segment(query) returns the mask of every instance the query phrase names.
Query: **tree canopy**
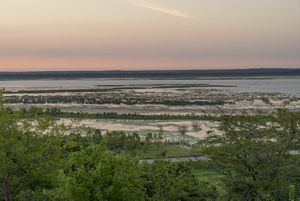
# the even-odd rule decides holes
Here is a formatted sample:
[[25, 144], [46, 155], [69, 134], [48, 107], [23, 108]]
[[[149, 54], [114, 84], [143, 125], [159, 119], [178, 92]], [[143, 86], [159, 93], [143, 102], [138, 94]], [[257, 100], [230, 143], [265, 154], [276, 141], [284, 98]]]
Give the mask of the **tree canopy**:
[[300, 175], [300, 160], [299, 155], [291, 155], [291, 150], [300, 148], [300, 112], [291, 112], [285, 109], [281, 109], [270, 114], [259, 115], [255, 116], [251, 115], [229, 116], [223, 115], [220, 127], [221, 135], [211, 136], [202, 142], [203, 150], [210, 159], [211, 167], [221, 172], [225, 175], [224, 180], [226, 188], [232, 200], [287, 200], [291, 188], [296, 187], [299, 195]]
[[[208, 157], [208, 161], [203, 162], [210, 170], [218, 171], [221, 175], [218, 183], [207, 182], [196, 177], [195, 171], [202, 172], [201, 168], [197, 169], [196, 162], [180, 163], [172, 163], [164, 161], [159, 161], [152, 163], [141, 163], [132, 153], [144, 146], [149, 146], [153, 143], [164, 144], [161, 140], [152, 140], [152, 134], [148, 134], [144, 143], [137, 133], [129, 135], [123, 132], [114, 132], [102, 136], [100, 130], [85, 129], [76, 131], [58, 123], [50, 117], [40, 116], [41, 110], [34, 108], [28, 111], [32, 114], [24, 117], [23, 112], [14, 110], [5, 107], [0, 96], [0, 193], [2, 201], [21, 201], [25, 200], [40, 201], [131, 201], [180, 201], [229, 200], [236, 201], [240, 200], [251, 201], [287, 200], [295, 201], [300, 199], [300, 155], [293, 155], [291, 151], [300, 149], [300, 113], [281, 109], [272, 113], [253, 115], [246, 114], [235, 116], [221, 115], [220, 134], [208, 137], [199, 144], [199, 150]], [[222, 195], [217, 189], [223, 189]]]

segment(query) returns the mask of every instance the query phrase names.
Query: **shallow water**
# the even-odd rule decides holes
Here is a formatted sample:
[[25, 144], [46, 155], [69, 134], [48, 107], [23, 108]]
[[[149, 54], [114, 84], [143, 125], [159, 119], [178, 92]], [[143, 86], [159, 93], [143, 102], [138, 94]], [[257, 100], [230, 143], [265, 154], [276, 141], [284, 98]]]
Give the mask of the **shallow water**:
[[199, 84], [222, 85], [229, 86], [236, 86], [234, 87], [207, 87], [209, 88], [226, 89], [230, 90], [234, 92], [252, 92], [275, 93], [280, 93], [287, 94], [295, 96], [300, 96], [300, 78], [276, 78], [272, 79], [222, 79], [200, 80], [155, 80], [133, 79], [88, 79], [66, 80], [28, 80], [0, 81], [0, 88], [6, 88], [6, 90], [35, 89], [71, 89], [96, 88], [100, 86], [115, 85], [147, 85], [170, 84], [168, 85]]

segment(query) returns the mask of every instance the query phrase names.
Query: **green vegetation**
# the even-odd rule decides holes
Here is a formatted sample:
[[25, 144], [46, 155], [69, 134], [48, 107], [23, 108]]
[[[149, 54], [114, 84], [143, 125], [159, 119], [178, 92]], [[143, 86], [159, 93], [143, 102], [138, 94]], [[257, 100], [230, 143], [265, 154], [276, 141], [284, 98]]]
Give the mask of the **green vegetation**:
[[122, 132], [116, 132], [116, 131], [108, 133], [106, 135], [96, 138], [101, 140], [94, 141], [96, 133], [102, 133], [98, 130], [89, 130], [89, 136], [93, 136], [91, 140], [95, 143], [101, 142], [105, 144], [108, 149], [115, 153], [125, 153], [138, 159], [150, 159], [167, 158], [176, 157], [174, 158], [183, 157], [196, 156], [200, 155], [198, 146], [193, 146], [182, 143], [171, 143], [162, 141], [163, 139], [159, 135], [148, 133], [145, 140], [141, 140], [137, 133], [129, 134]]
[[89, 119], [115, 119], [138, 120], [207, 120], [218, 121], [219, 119], [218, 117], [210, 115], [201, 115], [189, 114], [183, 115], [177, 114], [179, 115], [161, 114], [156, 114], [146, 115], [134, 113], [121, 113], [109, 112], [99, 113], [91, 114], [93, 113], [73, 112], [66, 112], [62, 111], [58, 108], [48, 108], [44, 111], [43, 109], [38, 107], [32, 106], [27, 110], [23, 107], [20, 112], [21, 112], [24, 117], [46, 117], [50, 116], [56, 118], [66, 118]]
[[211, 136], [202, 142], [203, 150], [210, 158], [211, 167], [224, 175], [224, 182], [226, 191], [231, 194], [231, 199], [236, 200], [287, 200], [291, 191], [291, 186], [298, 190], [292, 190], [297, 193], [299, 199], [300, 177], [300, 159], [299, 155], [291, 155], [289, 152], [291, 148], [300, 147], [300, 113], [290, 112], [284, 109], [281, 109], [276, 112], [268, 115], [268, 117], [243, 115], [238, 117], [228, 116], [223, 116], [221, 123], [220, 130], [223, 131], [223, 135], [217, 136]]
[[165, 157], [170, 158], [174, 157], [176, 158], [181, 157], [196, 156], [200, 154], [198, 149], [195, 147], [185, 147], [177, 144], [163, 143], [152, 143], [150, 144], [145, 144], [144, 148], [143, 148], [139, 150], [138, 151], [136, 155], [140, 158], [148, 158], [146, 159], [157, 158]]
[[206, 200], [211, 197], [211, 193], [197, 180], [185, 164], [176, 164], [165, 162], [160, 162], [152, 164], [142, 164], [130, 154], [125, 154], [139, 148], [138, 136], [134, 135], [130, 136], [120, 135], [120, 138], [116, 138], [116, 133], [104, 137], [98, 130], [72, 131], [50, 119], [33, 117], [23, 119], [21, 113], [4, 108], [0, 103], [0, 182], [1, 186], [0, 191], [1, 199], [5, 201], [42, 200], [68, 201], [113, 200], [160, 200], [164, 201], [183, 200]]
[[[162, 135], [155, 136], [149, 133], [144, 140], [137, 133], [129, 134], [121, 132], [114, 132], [104, 135], [98, 130], [86, 128], [76, 130], [57, 123], [38, 108], [31, 108], [26, 115], [21, 111], [15, 111], [4, 107], [0, 96], [0, 196], [3, 201], [21, 201], [25, 200], [42, 201], [140, 201], [218, 201], [226, 200], [237, 201], [241, 200], [252, 201], [287, 200], [296, 201], [300, 199], [300, 155], [291, 155], [288, 151], [300, 149], [300, 113], [280, 110], [271, 114], [264, 114], [257, 116], [242, 115], [238, 116], [224, 116], [220, 118], [223, 135], [217, 136], [211, 136], [196, 146], [187, 148], [185, 144], [172, 144], [165, 142]], [[175, 156], [199, 155], [199, 153], [205, 154], [210, 160], [175, 163], [163, 161], [157, 161], [153, 163], [140, 163], [139, 158], [161, 158]]]

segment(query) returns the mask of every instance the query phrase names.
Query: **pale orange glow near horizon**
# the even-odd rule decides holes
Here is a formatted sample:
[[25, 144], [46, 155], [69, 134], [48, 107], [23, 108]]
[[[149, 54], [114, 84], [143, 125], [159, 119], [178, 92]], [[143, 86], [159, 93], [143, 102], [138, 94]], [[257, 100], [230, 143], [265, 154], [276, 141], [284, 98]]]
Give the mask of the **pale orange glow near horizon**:
[[230, 0], [180, 0], [176, 1], [168, 0], [163, 1], [155, 0], [45, 0], [28, 0], [24, 1], [10, 0], [0, 0], [0, 71], [60, 70], [133, 70], [156, 69], [193, 69], [226, 68], [281, 67], [300, 68], [300, 0], [254, 0], [250, 1]]

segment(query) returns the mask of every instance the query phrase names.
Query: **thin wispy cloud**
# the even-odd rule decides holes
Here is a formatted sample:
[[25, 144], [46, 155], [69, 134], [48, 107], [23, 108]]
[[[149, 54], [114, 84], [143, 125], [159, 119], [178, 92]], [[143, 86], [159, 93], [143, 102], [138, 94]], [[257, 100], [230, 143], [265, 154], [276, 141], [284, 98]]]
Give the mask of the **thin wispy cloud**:
[[140, 3], [136, 2], [132, 3], [134, 2], [130, 3], [135, 6], [147, 9], [158, 12], [174, 16], [188, 19], [192, 19], [193, 17], [189, 15], [189, 14], [185, 12], [175, 8], [169, 7], [159, 5], [155, 5]]

